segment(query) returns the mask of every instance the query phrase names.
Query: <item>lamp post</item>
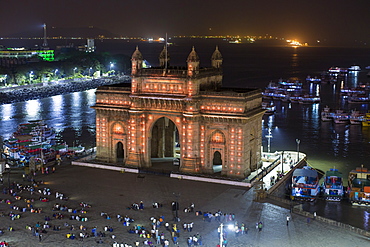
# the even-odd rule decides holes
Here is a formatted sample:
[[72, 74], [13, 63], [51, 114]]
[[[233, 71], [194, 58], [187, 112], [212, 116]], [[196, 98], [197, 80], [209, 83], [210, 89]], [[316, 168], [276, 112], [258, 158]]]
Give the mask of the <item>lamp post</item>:
[[10, 191], [10, 174], [11, 170], [10, 165], [8, 162], [8, 159], [5, 165], [5, 168], [9, 169], [8, 170], [8, 191]]
[[110, 70], [113, 70], [112, 75], [114, 75], [114, 69], [113, 71], [114, 63], [112, 62], [110, 62]]
[[284, 174], [283, 166], [284, 164], [284, 151], [282, 151], [282, 157], [281, 155], [282, 159], [282, 162], [281, 160], [282, 165], [281, 169], [281, 173]]
[[180, 195], [179, 193], [173, 193], [174, 197], [175, 196], [176, 199], [177, 200], [172, 203], [172, 208], [174, 212], [175, 210], [175, 216], [174, 220], [175, 222], [179, 222], [180, 221], [178, 216], [178, 212], [179, 206], [178, 199]]
[[268, 140], [267, 153], [270, 153], [271, 140], [272, 136], [271, 132], [271, 128], [268, 128], [268, 135], [266, 135], [266, 138], [268, 138]]
[[32, 83], [33, 75], [33, 71], [30, 71], [29, 75], [30, 81], [30, 85]]
[[297, 147], [297, 165], [299, 161], [299, 150], [300, 140], [298, 139], [296, 139]]
[[75, 77], [75, 73], [77, 69], [77, 68], [76, 66], [73, 70], [74, 74], [74, 78]]
[[219, 229], [220, 235], [220, 245], [219, 243], [220, 247], [224, 246], [223, 245], [223, 223], [221, 223], [219, 228], [220, 230]]
[[92, 67], [90, 67], [89, 70], [89, 78], [90, 76]]

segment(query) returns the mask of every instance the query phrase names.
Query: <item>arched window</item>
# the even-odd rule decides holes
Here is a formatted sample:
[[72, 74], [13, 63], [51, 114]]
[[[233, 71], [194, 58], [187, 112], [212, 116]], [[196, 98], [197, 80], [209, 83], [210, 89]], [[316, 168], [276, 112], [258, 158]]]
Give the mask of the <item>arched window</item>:
[[113, 127], [113, 133], [116, 134], [122, 134], [124, 133], [122, 125], [118, 123], [115, 123]]
[[224, 143], [225, 141], [224, 135], [220, 132], [218, 131], [214, 133], [211, 139], [211, 142], [214, 143]]

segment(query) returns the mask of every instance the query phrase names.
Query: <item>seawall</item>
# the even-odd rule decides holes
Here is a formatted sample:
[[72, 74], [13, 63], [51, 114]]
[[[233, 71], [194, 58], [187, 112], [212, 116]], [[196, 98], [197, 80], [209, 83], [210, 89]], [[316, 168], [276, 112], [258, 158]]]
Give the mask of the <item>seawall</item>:
[[96, 88], [100, 86], [109, 85], [126, 82], [126, 83], [130, 81], [130, 76], [117, 76], [115, 77], [105, 77], [94, 79], [78, 78], [78, 79], [58, 81], [46, 83], [41, 83], [21, 86], [15, 87], [5, 87], [0, 89], [0, 104], [8, 104], [18, 102], [49, 97], [53, 96], [58, 95], [87, 90]]

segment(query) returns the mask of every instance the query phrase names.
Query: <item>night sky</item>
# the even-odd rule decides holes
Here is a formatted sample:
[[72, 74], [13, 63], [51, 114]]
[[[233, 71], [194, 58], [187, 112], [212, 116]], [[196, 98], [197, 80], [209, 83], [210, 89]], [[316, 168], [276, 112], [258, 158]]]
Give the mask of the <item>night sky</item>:
[[345, 42], [364, 41], [370, 43], [370, 0], [298, 0], [292, 1], [286, 0], [166, 0], [35, 0], [2, 0], [0, 15], [0, 37], [31, 30], [42, 29], [41, 24], [46, 23], [48, 27], [83, 27], [92, 26], [107, 30], [120, 36], [163, 37], [167, 31], [169, 36], [178, 35], [269, 35], [311, 43], [317, 40], [325, 40]]

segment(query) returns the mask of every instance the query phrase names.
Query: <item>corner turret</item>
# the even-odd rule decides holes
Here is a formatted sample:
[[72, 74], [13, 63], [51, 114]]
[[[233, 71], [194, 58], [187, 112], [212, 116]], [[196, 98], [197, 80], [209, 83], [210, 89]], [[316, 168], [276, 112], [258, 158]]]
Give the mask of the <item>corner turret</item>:
[[138, 71], [142, 69], [143, 62], [144, 60], [142, 55], [137, 46], [136, 49], [133, 54], [131, 59], [132, 63], [132, 68], [131, 75], [135, 75], [139, 72]]
[[188, 76], [193, 76], [193, 75], [198, 73], [199, 72], [199, 68], [200, 60], [198, 55], [195, 50], [194, 45], [192, 49], [192, 50], [189, 55], [187, 59]]
[[211, 64], [213, 68], [217, 68], [220, 69], [222, 65], [223, 59], [223, 58], [218, 48], [218, 46], [216, 46], [216, 48], [213, 54], [212, 55], [211, 60]]

